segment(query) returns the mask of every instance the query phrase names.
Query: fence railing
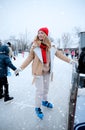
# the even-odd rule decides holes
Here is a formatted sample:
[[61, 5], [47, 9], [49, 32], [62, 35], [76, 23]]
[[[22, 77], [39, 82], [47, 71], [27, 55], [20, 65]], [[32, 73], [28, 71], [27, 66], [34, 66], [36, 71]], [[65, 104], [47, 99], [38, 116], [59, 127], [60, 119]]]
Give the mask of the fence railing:
[[79, 74], [77, 72], [77, 64], [73, 64], [72, 69], [72, 86], [70, 92], [69, 106], [68, 119], [68, 130], [73, 130], [74, 126], [74, 119], [75, 115], [76, 103], [77, 99], [78, 87], [79, 81], [78, 83], [79, 79]]

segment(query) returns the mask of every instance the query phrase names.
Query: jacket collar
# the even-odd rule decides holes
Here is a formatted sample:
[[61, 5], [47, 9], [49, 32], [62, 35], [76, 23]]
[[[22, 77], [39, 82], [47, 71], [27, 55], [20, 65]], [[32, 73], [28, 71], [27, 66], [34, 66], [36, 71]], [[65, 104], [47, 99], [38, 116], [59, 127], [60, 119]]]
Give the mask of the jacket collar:
[[42, 63], [43, 63], [42, 55], [41, 50], [39, 47], [35, 47], [37, 48], [34, 48], [34, 51], [39, 58]]

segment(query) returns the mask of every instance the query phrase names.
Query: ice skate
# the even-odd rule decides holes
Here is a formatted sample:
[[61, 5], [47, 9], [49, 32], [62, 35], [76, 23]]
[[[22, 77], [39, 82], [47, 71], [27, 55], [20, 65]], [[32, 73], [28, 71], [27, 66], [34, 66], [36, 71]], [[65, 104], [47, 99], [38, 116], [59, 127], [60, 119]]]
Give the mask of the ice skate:
[[36, 113], [39, 118], [42, 119], [43, 119], [44, 116], [40, 108], [35, 108]]
[[5, 96], [4, 95], [5, 94], [0, 95], [0, 99], [1, 99]]
[[42, 105], [48, 108], [53, 108], [53, 104], [47, 101], [42, 101]]
[[14, 99], [13, 97], [5, 96], [4, 98], [4, 102], [6, 102], [10, 101]]

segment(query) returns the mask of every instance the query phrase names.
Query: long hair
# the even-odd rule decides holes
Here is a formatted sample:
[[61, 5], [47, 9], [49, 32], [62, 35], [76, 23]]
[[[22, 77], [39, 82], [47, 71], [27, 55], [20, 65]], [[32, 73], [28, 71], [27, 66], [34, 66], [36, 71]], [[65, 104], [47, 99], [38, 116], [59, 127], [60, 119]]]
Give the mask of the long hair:
[[47, 46], [49, 50], [51, 46], [51, 42], [46, 34], [45, 35], [44, 40], [42, 41], [40, 41], [38, 35], [36, 36], [33, 42], [36, 46], [40, 46], [41, 42], [43, 42], [46, 46], [47, 44]]

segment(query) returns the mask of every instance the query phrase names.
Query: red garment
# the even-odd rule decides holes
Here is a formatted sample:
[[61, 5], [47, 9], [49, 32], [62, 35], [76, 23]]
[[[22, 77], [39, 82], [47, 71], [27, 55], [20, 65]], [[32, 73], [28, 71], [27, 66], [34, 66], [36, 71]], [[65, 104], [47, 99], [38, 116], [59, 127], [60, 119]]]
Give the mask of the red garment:
[[49, 31], [47, 27], [43, 27], [41, 28], [37, 31], [42, 31], [48, 36]]
[[47, 46], [41, 43], [40, 47], [41, 49], [43, 61], [43, 63], [47, 63], [47, 59], [46, 52]]

